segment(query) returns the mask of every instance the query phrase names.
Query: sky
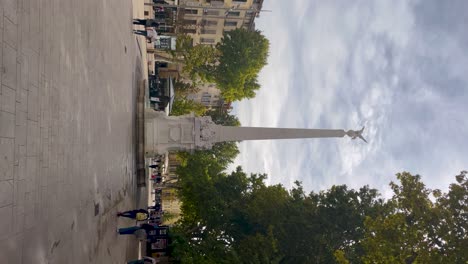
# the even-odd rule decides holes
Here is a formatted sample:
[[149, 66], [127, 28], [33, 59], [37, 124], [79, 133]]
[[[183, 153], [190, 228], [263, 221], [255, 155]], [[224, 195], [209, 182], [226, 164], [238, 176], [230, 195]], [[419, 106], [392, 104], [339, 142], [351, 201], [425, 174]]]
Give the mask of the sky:
[[332, 185], [345, 184], [355, 189], [365, 185], [379, 189], [384, 196], [390, 196], [389, 182], [396, 180], [395, 174], [404, 171], [421, 175], [423, 181], [429, 188], [446, 190], [458, 172], [468, 168], [468, 24], [468, 1], [447, 1], [427, 0], [421, 1], [399, 0], [361, 1], [265, 0], [263, 8], [273, 12], [262, 12], [255, 25], [270, 41], [270, 52], [267, 66], [260, 73], [259, 80], [262, 86], [255, 98], [235, 103], [233, 112], [245, 126], [308, 128], [359, 129], [365, 125], [364, 135], [369, 143], [347, 138], [263, 141], [244, 141], [239, 144], [241, 153], [233, 166], [241, 165], [248, 173], [268, 173], [268, 184], [280, 183], [289, 189], [297, 179], [301, 181], [306, 191], [328, 190]]

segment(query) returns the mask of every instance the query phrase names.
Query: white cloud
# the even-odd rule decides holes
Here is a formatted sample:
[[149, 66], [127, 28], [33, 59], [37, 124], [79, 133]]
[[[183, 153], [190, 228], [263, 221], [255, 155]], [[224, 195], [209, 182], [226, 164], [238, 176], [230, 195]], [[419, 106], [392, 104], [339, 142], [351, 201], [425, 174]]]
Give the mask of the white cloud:
[[[440, 82], [456, 81], [462, 83], [465, 88], [453, 89], [449, 91], [467, 98], [466, 87], [468, 83], [466, 72], [468, 61], [463, 54], [466, 49], [458, 37], [447, 33], [432, 43], [427, 40], [433, 38], [422, 25], [417, 1], [354, 1], [350, 2], [330, 1], [292, 1], [270, 0], [265, 2], [265, 9], [272, 9], [274, 13], [263, 13], [257, 24], [271, 41], [271, 49], [268, 66], [261, 73], [260, 80], [262, 87], [256, 98], [238, 103], [235, 109], [244, 126], [292, 127], [357, 129], [366, 125], [365, 135], [370, 144], [345, 139], [268, 141], [244, 142], [240, 144], [241, 154], [237, 160], [248, 172], [267, 172], [271, 183], [282, 183], [289, 188], [295, 180], [302, 180], [307, 190], [327, 188], [334, 184], [347, 184], [356, 188], [366, 183], [384, 189], [397, 171], [409, 170], [413, 173], [428, 174], [428, 183], [447, 186], [456, 170], [462, 168], [462, 156], [468, 153], [462, 146], [467, 146], [467, 141], [459, 139], [463, 131], [468, 132], [468, 125], [464, 122], [455, 131], [455, 123], [468, 108], [461, 100], [454, 102], [448, 91], [439, 88]], [[444, 154], [428, 155], [433, 149], [424, 142], [434, 140], [433, 134], [448, 133], [427, 120], [443, 124], [447, 117], [454, 119], [449, 124], [452, 141], [434, 143]], [[447, 75], [440, 81], [433, 71], [443, 70]], [[434, 163], [426, 164], [433, 157], [439, 157], [443, 164]], [[423, 62], [428, 59], [442, 63], [445, 67]], [[434, 111], [431, 106], [440, 107], [443, 111]], [[443, 177], [437, 184], [437, 177]]]

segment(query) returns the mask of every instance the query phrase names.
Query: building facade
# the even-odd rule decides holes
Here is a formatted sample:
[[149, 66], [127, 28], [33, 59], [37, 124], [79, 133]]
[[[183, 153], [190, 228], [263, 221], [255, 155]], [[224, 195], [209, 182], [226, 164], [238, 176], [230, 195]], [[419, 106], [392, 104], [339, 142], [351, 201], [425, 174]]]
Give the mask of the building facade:
[[219, 105], [223, 103], [222, 100], [221, 96], [220, 91], [216, 86], [215, 84], [203, 84], [198, 86], [199, 89], [197, 93], [187, 95], [187, 99], [195, 101], [200, 103], [204, 105], [205, 107], [210, 108], [214, 108], [219, 107]]
[[224, 32], [239, 28], [243, 28], [251, 30], [255, 29], [254, 19], [258, 16], [262, 7], [263, 0], [203, 0], [180, 0], [179, 5], [179, 9], [178, 20], [181, 26], [178, 28], [179, 33], [184, 33], [190, 35], [193, 39], [194, 45], [199, 44], [213, 45], [221, 41]]
[[[259, 16], [264, 0], [186, 0], [172, 1], [167, 0], [158, 2], [155, 7], [147, 7], [145, 14], [151, 18], [164, 14], [167, 21], [173, 21], [173, 24], [167, 24], [167, 28], [174, 29], [173, 33], [161, 33], [167, 35], [188, 34], [193, 40], [193, 45], [203, 44], [204, 45], [214, 45], [221, 41], [225, 32], [239, 28], [243, 28], [249, 30], [255, 30], [255, 18]], [[202, 104], [209, 109], [218, 109], [223, 110], [230, 109], [230, 103], [223, 100], [219, 90], [215, 84], [208, 83], [200, 86], [198, 92], [188, 96], [189, 99]], [[148, 51], [153, 54], [149, 56], [149, 69], [154, 69], [154, 61], [164, 62], [171, 60], [171, 56], [166, 52], [169, 47], [173, 50], [176, 38], [173, 36], [167, 38], [167, 43], [162, 43], [165, 48], [161, 48], [156, 46], [148, 46]], [[170, 75], [175, 78], [181, 77], [177, 74], [181, 71], [181, 67], [178, 65], [173, 67], [161, 68], [159, 73]], [[170, 19], [174, 10], [176, 10], [177, 17], [174, 21]]]

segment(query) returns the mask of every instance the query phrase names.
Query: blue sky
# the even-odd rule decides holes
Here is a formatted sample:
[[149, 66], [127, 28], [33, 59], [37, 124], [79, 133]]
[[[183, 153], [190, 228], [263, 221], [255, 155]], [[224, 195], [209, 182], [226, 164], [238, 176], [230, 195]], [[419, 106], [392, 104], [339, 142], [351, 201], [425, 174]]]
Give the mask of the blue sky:
[[240, 142], [241, 153], [235, 162], [249, 172], [268, 173], [268, 183], [281, 183], [289, 188], [297, 180], [302, 181], [306, 191], [326, 189], [335, 184], [346, 184], [354, 188], [367, 184], [380, 190], [385, 196], [389, 195], [388, 183], [395, 178], [395, 173], [405, 171], [422, 175], [424, 182], [431, 188], [446, 189], [460, 170], [468, 168], [468, 82], [468, 32], [467, 1], [438, 1], [434, 0], [414, 1], [403, 0], [377, 1], [359, 1], [265, 0], [264, 9], [273, 10], [272, 14], [264, 12], [256, 21], [257, 28], [265, 33], [271, 44], [268, 64], [260, 74], [262, 87], [255, 98], [236, 103], [234, 111], [244, 126], [357, 129], [366, 126], [364, 134], [370, 144], [344, 139], [261, 141]]

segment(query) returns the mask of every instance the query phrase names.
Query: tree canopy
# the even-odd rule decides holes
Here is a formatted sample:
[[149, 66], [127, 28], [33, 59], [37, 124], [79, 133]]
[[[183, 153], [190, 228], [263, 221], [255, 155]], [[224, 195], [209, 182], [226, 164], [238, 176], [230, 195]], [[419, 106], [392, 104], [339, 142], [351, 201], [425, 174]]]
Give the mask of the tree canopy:
[[363, 242], [366, 253], [363, 257], [364, 263], [466, 263], [468, 259], [468, 254], [466, 250], [468, 246], [468, 181], [467, 172], [463, 171], [460, 175], [456, 176], [457, 183], [450, 184], [449, 193], [443, 193], [439, 190], [431, 190], [426, 188], [419, 175], [413, 176], [408, 173], [396, 174], [400, 184], [391, 182], [391, 187], [394, 193], [393, 197], [387, 202], [387, 209], [381, 214], [374, 217], [367, 216], [365, 221], [366, 233]]
[[222, 41], [216, 45], [219, 55], [218, 64], [215, 71], [215, 81], [222, 92], [223, 97], [230, 101], [239, 100], [243, 98], [251, 98], [255, 96], [255, 91], [261, 88], [257, 80], [259, 71], [266, 65], [269, 48], [269, 41], [258, 31], [251, 31], [243, 29], [238, 29], [225, 32]]
[[217, 49], [209, 45], [192, 45], [193, 41], [191, 37], [187, 35], [180, 35], [177, 37], [176, 50], [171, 52], [176, 61], [183, 64], [183, 73], [188, 75], [192, 82], [198, 83], [199, 81], [208, 82], [214, 81], [215, 66], [219, 56]]
[[223, 98], [229, 101], [233, 101], [240, 100], [244, 98], [253, 98], [256, 92], [260, 87], [258, 80], [258, 74], [262, 68], [266, 65], [267, 61], [269, 46], [269, 42], [260, 31], [251, 31], [243, 29], [236, 29], [224, 33], [222, 40], [214, 47], [210, 45], [192, 45], [193, 41], [190, 36], [182, 35], [177, 38], [176, 50], [172, 52], [174, 57], [184, 65], [183, 71], [189, 78], [193, 82], [211, 82], [216, 84], [221, 91]]
[[[181, 186], [180, 193], [183, 204], [183, 215], [174, 232], [173, 252], [180, 263], [466, 263], [468, 257], [466, 250], [468, 241], [467, 232], [467, 214], [468, 180], [464, 171], [457, 178], [457, 183], [452, 184], [448, 193], [428, 190], [421, 181], [420, 176], [407, 173], [397, 174], [398, 183], [390, 183], [395, 196], [388, 200], [381, 198], [377, 190], [365, 186], [357, 190], [349, 189], [344, 185], [334, 186], [327, 190], [306, 194], [299, 183], [290, 191], [279, 185], [268, 186], [264, 182], [267, 176], [262, 174], [247, 174], [239, 167], [231, 173], [225, 172], [226, 162], [219, 162], [220, 156], [208, 155], [191, 155], [178, 170]], [[430, 197], [431, 193], [435, 198], [434, 202]]]
[[201, 116], [206, 112], [206, 108], [203, 104], [196, 102], [195, 101], [186, 99], [187, 98], [176, 97], [176, 98], [173, 103], [172, 110], [170, 114], [174, 116], [177, 116], [191, 113], [192, 112], [196, 114], [194, 115]]

